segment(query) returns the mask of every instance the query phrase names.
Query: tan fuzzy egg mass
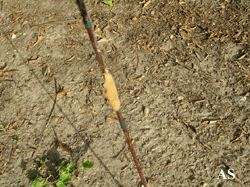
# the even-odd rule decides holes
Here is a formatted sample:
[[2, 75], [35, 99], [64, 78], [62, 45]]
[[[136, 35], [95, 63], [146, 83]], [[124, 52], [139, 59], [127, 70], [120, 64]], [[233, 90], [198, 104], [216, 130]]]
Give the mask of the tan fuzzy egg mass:
[[109, 103], [113, 109], [113, 110], [118, 111], [119, 111], [120, 107], [120, 102], [118, 96], [117, 90], [112, 76], [108, 71], [109, 70], [105, 69], [105, 73], [104, 74], [105, 78], [105, 82], [104, 86], [106, 90], [107, 91], [103, 93], [106, 99], [107, 98], [109, 102]]

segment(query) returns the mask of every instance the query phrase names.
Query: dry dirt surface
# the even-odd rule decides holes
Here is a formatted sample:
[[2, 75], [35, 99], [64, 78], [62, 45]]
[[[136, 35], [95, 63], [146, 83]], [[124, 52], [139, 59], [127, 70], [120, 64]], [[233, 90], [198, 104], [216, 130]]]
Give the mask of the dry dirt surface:
[[[250, 95], [250, 40], [249, 36], [250, 0], [114, 0], [112, 7], [94, 0], [84, 0], [91, 16], [98, 43], [106, 65], [115, 80], [121, 103], [121, 110], [123, 114], [148, 186], [165, 187], [250, 187], [250, 118]], [[141, 182], [121, 128], [111, 107], [103, 96], [104, 80], [75, 0], [2, 0], [0, 4], [0, 120], [0, 187], [29, 187], [37, 176], [49, 182], [49, 186], [55, 186], [60, 174], [56, 169], [63, 159], [74, 164], [77, 170], [86, 159], [94, 163], [93, 167], [84, 169], [72, 175], [72, 180], [65, 186], [86, 187], [113, 187], [117, 186], [132, 187], [141, 186]], [[49, 160], [40, 171], [41, 161]], [[58, 140], [67, 145], [63, 148]], [[58, 136], [53, 131], [53, 127]]]

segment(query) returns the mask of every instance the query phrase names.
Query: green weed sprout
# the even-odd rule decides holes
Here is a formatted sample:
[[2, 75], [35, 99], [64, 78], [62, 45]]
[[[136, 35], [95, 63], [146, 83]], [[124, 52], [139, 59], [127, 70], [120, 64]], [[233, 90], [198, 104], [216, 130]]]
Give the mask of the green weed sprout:
[[[18, 140], [15, 140], [12, 142], [17, 143], [18, 146], [20, 143], [20, 141], [21, 137], [19, 136], [18, 135]], [[16, 131], [16, 135], [20, 134], [18, 133], [20, 132]]]
[[83, 168], [91, 168], [94, 164], [94, 162], [89, 162], [91, 161], [87, 160], [86, 161], [85, 160], [80, 168], [81, 171]]
[[47, 74], [48, 69], [46, 67], [46, 69], [43, 75], [45, 77]]
[[6, 134], [7, 132], [3, 125], [0, 125], [0, 127]]
[[46, 181], [42, 178], [37, 176], [35, 180], [32, 182], [32, 186], [30, 187], [45, 187], [50, 183], [46, 182], [44, 182]]
[[51, 120], [57, 119], [58, 117], [57, 111], [52, 118]]
[[39, 171], [43, 168], [41, 167], [44, 167], [47, 162], [49, 162], [49, 161], [46, 157], [45, 161], [40, 160], [42, 161], [40, 161], [41, 166], [39, 167], [38, 167], [37, 171]]
[[102, 3], [109, 5], [111, 7], [115, 6], [112, 4], [112, 0], [106, 0], [99, 2]]
[[57, 182], [56, 185], [58, 187], [63, 187], [65, 186], [64, 183], [70, 182], [72, 178], [72, 177], [69, 173], [69, 172], [74, 170], [74, 164], [72, 161], [63, 171], [60, 176], [60, 180], [62, 181]]
[[[61, 170], [62, 172], [60, 175], [60, 179], [56, 184], [57, 187], [66, 187], [65, 183], [67, 183], [71, 181], [72, 177], [71, 172], [75, 173], [79, 171], [77, 170], [73, 171], [74, 169], [74, 163], [72, 162], [70, 162], [66, 168], [65, 167], [66, 163], [66, 160], [65, 160], [61, 162], [61, 163], [57, 168], [58, 172], [59, 171]], [[37, 176], [37, 177], [33, 182], [31, 187], [46, 187], [49, 183], [50, 182], [46, 182], [43, 178]], [[91, 168], [94, 164], [94, 162], [91, 162], [87, 160], [83, 162], [81, 167], [80, 168], [81, 171], [84, 168]], [[38, 172], [41, 169], [46, 162], [48, 162], [50, 161], [46, 159], [45, 161], [41, 161], [42, 166], [38, 168]]]

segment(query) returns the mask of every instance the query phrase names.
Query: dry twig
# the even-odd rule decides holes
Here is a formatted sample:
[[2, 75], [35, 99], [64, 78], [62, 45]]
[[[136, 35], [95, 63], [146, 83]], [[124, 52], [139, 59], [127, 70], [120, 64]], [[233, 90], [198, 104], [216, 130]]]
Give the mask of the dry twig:
[[57, 98], [57, 85], [56, 80], [54, 77], [55, 83], [55, 96], [54, 103], [51, 110], [49, 117], [47, 122], [46, 127], [48, 126], [51, 120], [52, 114], [54, 110]]

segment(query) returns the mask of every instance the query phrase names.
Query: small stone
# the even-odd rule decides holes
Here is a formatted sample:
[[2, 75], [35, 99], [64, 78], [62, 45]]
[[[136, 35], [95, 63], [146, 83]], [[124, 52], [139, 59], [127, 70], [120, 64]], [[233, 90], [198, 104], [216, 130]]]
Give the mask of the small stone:
[[16, 152], [18, 153], [22, 152], [18, 149], [16, 149]]
[[40, 174], [43, 178], [47, 178], [49, 175], [48, 176], [48, 171], [44, 168], [42, 169], [41, 169], [39, 173], [40, 173]]
[[162, 46], [162, 50], [163, 49], [167, 51], [170, 51], [173, 47], [174, 49], [174, 45], [171, 41], [167, 41], [165, 44], [165, 45]]
[[12, 39], [15, 39], [16, 37], [16, 35], [14, 34], [12, 34]]
[[203, 183], [203, 187], [207, 187], [207, 183]]
[[184, 97], [182, 96], [178, 96], [178, 99], [179, 101], [184, 99]]

